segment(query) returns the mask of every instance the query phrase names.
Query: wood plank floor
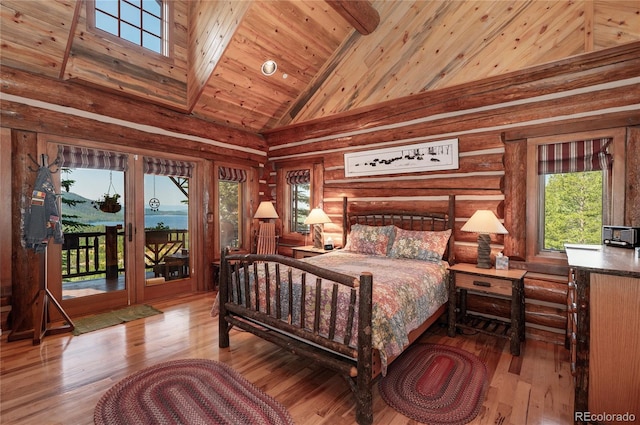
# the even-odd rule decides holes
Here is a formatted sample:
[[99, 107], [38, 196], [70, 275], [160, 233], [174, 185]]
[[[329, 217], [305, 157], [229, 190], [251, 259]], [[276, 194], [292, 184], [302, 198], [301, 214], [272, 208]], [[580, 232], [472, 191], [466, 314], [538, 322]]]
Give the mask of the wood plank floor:
[[[110, 387], [129, 374], [156, 363], [181, 358], [204, 358], [223, 361], [242, 373], [246, 378], [286, 406], [297, 424], [354, 424], [354, 403], [346, 381], [332, 372], [312, 364], [248, 333], [233, 330], [230, 349], [219, 350], [217, 340], [217, 320], [209, 316], [214, 293], [206, 293], [151, 304], [165, 313], [78, 336], [69, 333], [45, 337], [40, 346], [33, 346], [30, 340], [7, 343], [6, 332], [2, 334], [0, 384], [0, 424], [92, 424], [94, 407], [99, 399]], [[448, 337], [444, 328], [436, 324], [421, 337], [422, 342], [440, 343], [459, 347], [475, 354], [488, 365], [490, 386], [481, 412], [471, 424], [514, 425], [541, 424], [572, 424], [573, 396], [573, 380], [569, 372], [568, 353], [563, 347], [536, 341], [527, 341], [520, 357], [511, 357], [505, 340], [483, 335]], [[381, 398], [376, 387], [374, 394], [374, 424], [413, 424], [417, 423], [392, 410]]]

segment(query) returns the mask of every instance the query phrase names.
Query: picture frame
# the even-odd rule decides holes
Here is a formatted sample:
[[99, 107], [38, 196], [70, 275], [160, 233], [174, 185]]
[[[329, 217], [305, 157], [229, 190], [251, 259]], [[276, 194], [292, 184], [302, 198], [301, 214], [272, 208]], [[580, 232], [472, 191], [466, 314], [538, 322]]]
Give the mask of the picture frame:
[[357, 152], [344, 153], [345, 177], [354, 177], [389, 174], [422, 172], [455, 169], [459, 168], [458, 153], [458, 138], [429, 142], [425, 142], [417, 144]]

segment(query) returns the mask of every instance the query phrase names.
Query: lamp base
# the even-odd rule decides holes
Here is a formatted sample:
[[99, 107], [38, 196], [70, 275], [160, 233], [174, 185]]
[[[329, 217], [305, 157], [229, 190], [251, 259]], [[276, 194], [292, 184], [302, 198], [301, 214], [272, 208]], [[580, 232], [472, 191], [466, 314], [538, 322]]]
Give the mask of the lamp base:
[[477, 267], [485, 269], [491, 269], [492, 265], [490, 257], [491, 250], [490, 245], [490, 234], [478, 234], [477, 243], [478, 241], [477, 263]]
[[321, 225], [319, 224], [315, 224], [314, 226], [313, 224], [314, 240], [314, 248], [319, 249], [323, 249], [322, 230]]

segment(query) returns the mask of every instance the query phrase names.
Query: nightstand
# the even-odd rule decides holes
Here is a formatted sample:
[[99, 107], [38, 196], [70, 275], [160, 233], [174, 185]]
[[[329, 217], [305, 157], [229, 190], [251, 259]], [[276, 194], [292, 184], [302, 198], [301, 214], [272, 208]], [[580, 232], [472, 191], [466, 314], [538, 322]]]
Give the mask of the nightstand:
[[321, 248], [315, 248], [311, 245], [306, 246], [292, 247], [293, 256], [295, 259], [299, 259], [321, 255], [332, 251], [330, 250], [325, 250]]
[[[456, 334], [456, 328], [469, 329], [510, 339], [510, 351], [512, 355], [519, 355], [521, 343], [525, 336], [524, 297], [524, 277], [527, 271], [512, 269], [507, 270], [485, 269], [478, 268], [474, 265], [461, 263], [450, 267], [449, 286], [449, 302], [448, 335], [453, 338]], [[510, 316], [509, 321], [476, 315], [467, 314], [467, 290], [486, 296], [505, 299], [509, 299], [511, 303]], [[456, 307], [458, 295], [460, 297], [458, 310]]]

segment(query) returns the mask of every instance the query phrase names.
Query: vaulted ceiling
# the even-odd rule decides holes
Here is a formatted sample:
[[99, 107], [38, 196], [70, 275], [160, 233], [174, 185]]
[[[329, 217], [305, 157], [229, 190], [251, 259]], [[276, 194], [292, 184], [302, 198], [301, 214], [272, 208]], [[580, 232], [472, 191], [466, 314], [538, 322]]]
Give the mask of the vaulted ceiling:
[[[177, 0], [171, 2], [170, 55], [165, 58], [124, 42], [114, 41], [92, 28], [87, 19], [88, 2], [83, 0], [2, 0], [0, 24], [1, 64], [60, 80], [95, 86], [235, 128], [258, 133], [408, 96], [416, 93], [474, 81], [575, 55], [640, 40], [640, 5], [639, 1], [584, 0], [570, 1], [515, 0], [509, 1], [375, 0], [370, 2], [326, 1], [245, 1]], [[279, 64], [275, 75], [265, 77], [259, 67], [270, 58]]]

